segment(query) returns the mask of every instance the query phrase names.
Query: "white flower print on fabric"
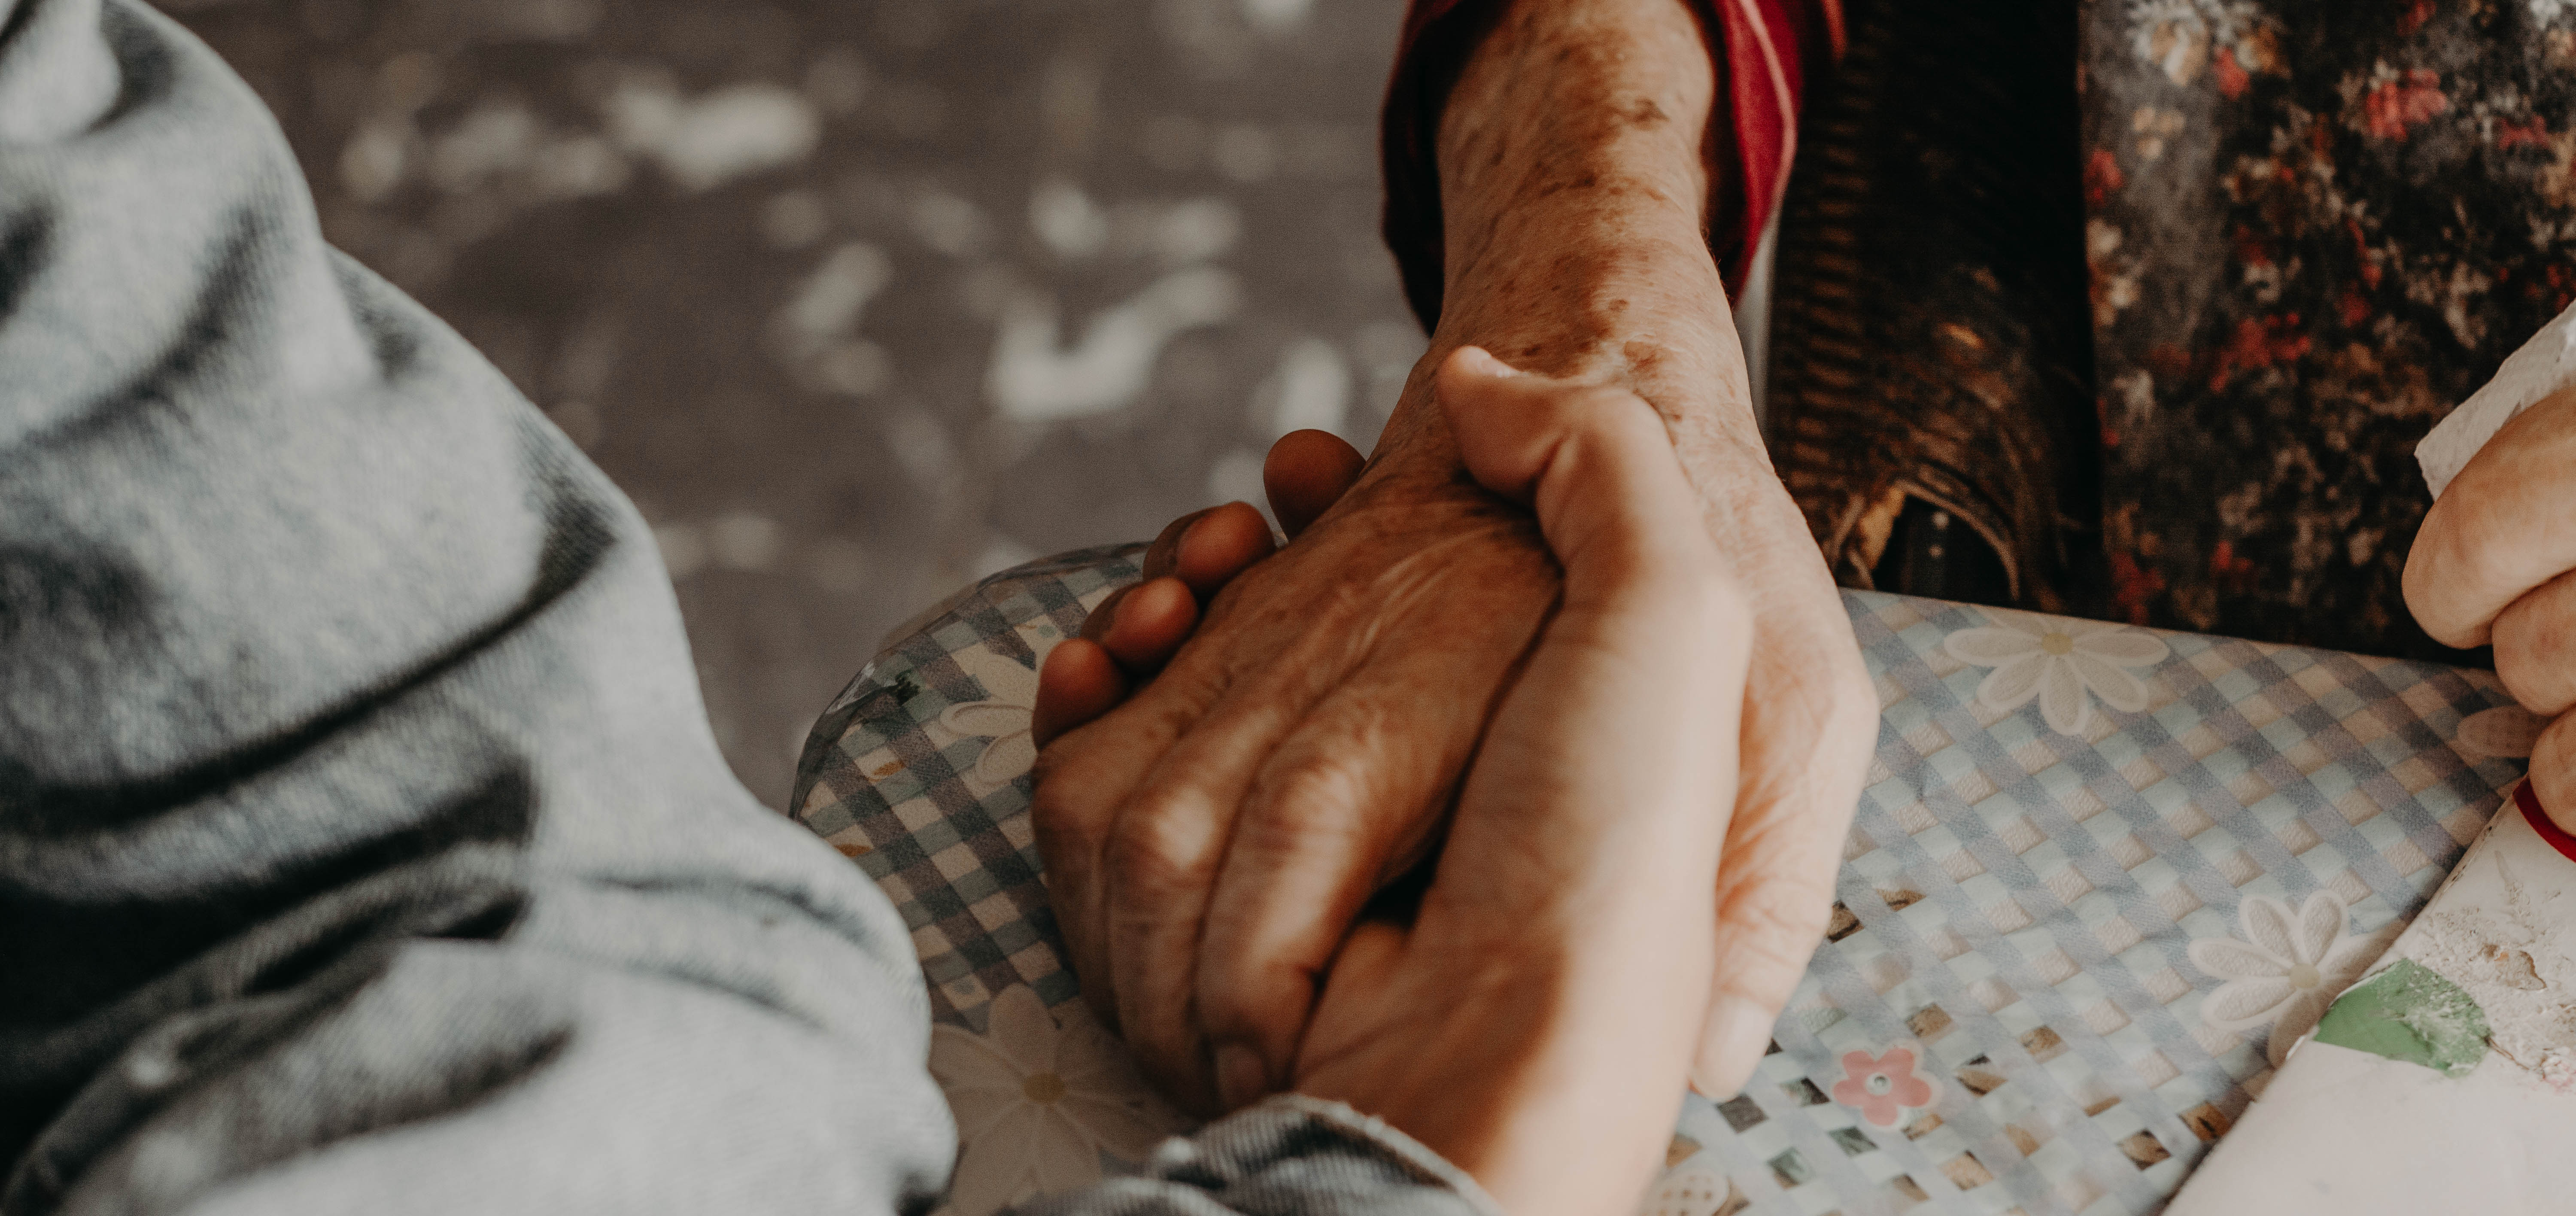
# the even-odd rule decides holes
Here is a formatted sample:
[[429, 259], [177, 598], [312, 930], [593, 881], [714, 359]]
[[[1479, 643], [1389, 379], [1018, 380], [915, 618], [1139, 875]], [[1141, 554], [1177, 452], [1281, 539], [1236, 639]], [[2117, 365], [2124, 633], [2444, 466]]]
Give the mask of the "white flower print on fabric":
[[[1038, 753], [1030, 730], [1039, 681], [1037, 671], [980, 644], [954, 656], [959, 665], [991, 694], [986, 700], [952, 705], [942, 712], [937, 723], [957, 736], [990, 738], [976, 762], [962, 774], [970, 791], [980, 797], [1003, 787], [1032, 770]], [[1030, 638], [1040, 666], [1056, 640]]]
[[1140, 1162], [1185, 1123], [1147, 1088], [1120, 1044], [1096, 1024], [1078, 1000], [1051, 1015], [1031, 988], [1017, 984], [994, 995], [988, 1035], [948, 1025], [934, 1024], [929, 1067], [951, 1106], [963, 1147], [945, 1209], [957, 1216], [983, 1216], [1029, 1196], [1060, 1194], [1101, 1180], [1103, 1152], [1129, 1165]]
[[1976, 688], [1975, 698], [1999, 712], [2011, 712], [2037, 697], [2045, 722], [2060, 734], [2082, 736], [2093, 714], [2090, 696], [2124, 712], [2140, 712], [2148, 704], [2148, 688], [2127, 668], [2150, 667], [2168, 658], [2171, 648], [2154, 635], [2116, 623], [2043, 616], [1985, 608], [1992, 625], [1955, 631], [1943, 643], [1945, 651], [1965, 664], [1995, 668]]
[[1729, 1181], [1703, 1166], [1683, 1165], [1667, 1172], [1639, 1209], [1639, 1216], [1726, 1216], [1743, 1208], [1741, 1193]]
[[2332, 999], [2355, 981], [2380, 952], [2380, 941], [2348, 932], [2348, 909], [2341, 898], [2326, 890], [2311, 894], [2294, 914], [2282, 901], [2262, 896], [2244, 897], [2239, 910], [2241, 941], [2233, 938], [2202, 938], [2189, 943], [2188, 955], [2197, 968], [2226, 980], [2202, 1000], [2201, 1019], [2216, 1030], [2241, 1031], [2269, 1024], [2268, 1060], [2277, 1068], [2294, 1042], [2313, 1028]]

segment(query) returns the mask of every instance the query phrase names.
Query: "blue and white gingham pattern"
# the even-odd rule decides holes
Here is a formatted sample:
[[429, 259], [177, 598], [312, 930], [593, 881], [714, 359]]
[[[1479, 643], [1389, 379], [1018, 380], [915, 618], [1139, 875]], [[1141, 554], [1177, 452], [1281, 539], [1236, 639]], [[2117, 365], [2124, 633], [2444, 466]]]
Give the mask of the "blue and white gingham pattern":
[[[2095, 706], [2086, 737], [2055, 733], [2034, 705], [2000, 713], [1973, 696], [1984, 671], [1947, 654], [1946, 636], [1990, 622], [1976, 607], [1850, 591], [1844, 596], [1884, 708], [1878, 753], [1846, 853], [1834, 923], [1749, 1090], [1725, 1104], [1688, 1100], [1673, 1142], [1665, 1210], [1711, 1216], [1740, 1212], [2144, 1213], [2158, 1208], [2269, 1076], [2264, 1040], [2205, 1026], [2198, 1003], [2221, 982], [2189, 961], [2192, 939], [2234, 934], [2240, 899], [2336, 892], [2351, 909], [2352, 932], [2390, 934], [2419, 908], [2522, 771], [2520, 761], [2485, 757], [2452, 742], [2464, 716], [2511, 703], [2489, 673], [2184, 634], [2164, 635], [2171, 657], [2143, 670], [2151, 703], [2135, 715]], [[1038, 877], [1022, 740], [1004, 737], [1033, 690], [1036, 661], [1110, 591], [1137, 576], [1138, 547], [1072, 554], [997, 575], [864, 671], [815, 728], [797, 790], [798, 818], [858, 861], [896, 902], [914, 933], [938, 1018], [971, 1028], [997, 989], [1026, 983], [1052, 1008], [1077, 996]], [[1914, 1050], [1934, 1102], [1885, 1129], [1829, 1097], [1847, 1051]]]

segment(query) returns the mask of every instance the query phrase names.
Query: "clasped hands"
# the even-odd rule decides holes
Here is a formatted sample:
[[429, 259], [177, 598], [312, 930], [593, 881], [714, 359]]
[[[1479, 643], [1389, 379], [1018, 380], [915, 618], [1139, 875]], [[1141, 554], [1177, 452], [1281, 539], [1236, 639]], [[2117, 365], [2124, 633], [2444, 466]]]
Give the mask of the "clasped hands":
[[[1443, 360], [1429, 383], [1459, 473], [1387, 456], [1364, 470], [1347, 444], [1305, 432], [1273, 451], [1266, 487], [1294, 542], [1274, 555], [1259, 515], [1240, 503], [1176, 521], [1147, 553], [1147, 577], [1051, 654], [1041, 679], [1036, 824], [1054, 906], [1087, 993], [1166, 1092], [1213, 1113], [1282, 1089], [1344, 1099], [1408, 1132], [1470, 1171], [1512, 1210], [1568, 1212], [1622, 1207], [1651, 1174], [1686, 1080], [1726, 1094], [1743, 1083], [1819, 935], [1869, 736], [1849, 629], [1817, 564], [1827, 608], [1750, 594], [1745, 545], [1726, 551], [1654, 408], [1629, 391], [1522, 375], [1469, 346]], [[1784, 610], [1798, 626], [1822, 624], [1824, 662], [1785, 671], [1756, 654]], [[1379, 916], [1371, 900], [1418, 867], [1429, 878], [1409, 916]], [[1781, 693], [1758, 733], [1751, 694], [1767, 680]]]
[[[1517, 1211], [1607, 1210], [1635, 1193], [1686, 1073], [1711, 1094], [1739, 1087], [1816, 938], [1868, 736], [1846, 631], [1812, 630], [1831, 607], [1773, 590], [1767, 547], [1700, 526], [1709, 487], [1685, 475], [1647, 403], [1627, 392], [1519, 375], [1465, 347], [1439, 367], [1435, 394], [1465, 477], [1396, 455], [1364, 470], [1347, 444], [1309, 432], [1282, 441], [1265, 473], [1273, 506], [1296, 543], [1273, 557], [1267, 525], [1241, 503], [1177, 520], [1148, 553], [1146, 578], [1049, 659], [1037, 714], [1044, 752], [1036, 818], [1060, 920], [1089, 994], [1167, 1090], [1211, 1112], [1284, 1088], [1348, 1099], [1450, 1155]], [[2433, 638], [2458, 647], [2493, 643], [2498, 674], [2518, 702], [2552, 721], [2535, 742], [2534, 790], [2562, 827], [2576, 828], [2576, 470], [2576, 390], [2546, 399], [2495, 435], [2426, 518], [2405, 572], [2408, 605]], [[1371, 898], [1438, 852], [1410, 921], [1364, 916]], [[1771, 649], [1807, 656], [1805, 666], [1764, 668]]]

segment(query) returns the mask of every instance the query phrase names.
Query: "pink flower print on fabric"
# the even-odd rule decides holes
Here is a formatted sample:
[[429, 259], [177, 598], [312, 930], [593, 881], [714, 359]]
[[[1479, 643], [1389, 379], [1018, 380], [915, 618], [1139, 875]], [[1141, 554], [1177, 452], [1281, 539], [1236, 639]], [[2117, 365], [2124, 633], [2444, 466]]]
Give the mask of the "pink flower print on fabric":
[[1834, 1100], [1858, 1109], [1865, 1120], [1879, 1127], [1894, 1127], [1903, 1111], [1928, 1106], [1933, 1100], [1933, 1085], [1915, 1072], [1916, 1056], [1909, 1048], [1894, 1047], [1875, 1057], [1864, 1051], [1850, 1051], [1841, 1058], [1847, 1077], [1833, 1085], [1831, 1093]]

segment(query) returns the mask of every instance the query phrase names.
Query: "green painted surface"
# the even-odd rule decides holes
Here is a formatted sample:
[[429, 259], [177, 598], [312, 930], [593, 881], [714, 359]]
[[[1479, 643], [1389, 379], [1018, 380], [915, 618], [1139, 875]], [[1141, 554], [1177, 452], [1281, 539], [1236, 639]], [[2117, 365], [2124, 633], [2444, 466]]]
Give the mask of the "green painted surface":
[[2315, 1039], [2439, 1070], [2452, 1077], [2463, 1077], [2473, 1071], [2486, 1052], [2489, 1027], [2483, 1009], [2457, 985], [2412, 960], [2402, 959], [2339, 998], [2318, 1023]]

